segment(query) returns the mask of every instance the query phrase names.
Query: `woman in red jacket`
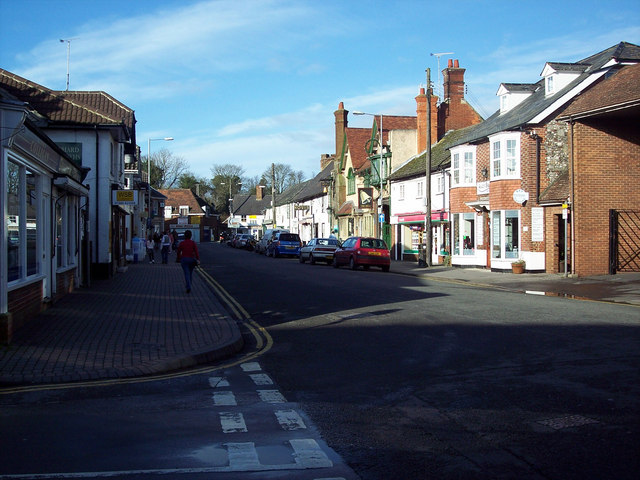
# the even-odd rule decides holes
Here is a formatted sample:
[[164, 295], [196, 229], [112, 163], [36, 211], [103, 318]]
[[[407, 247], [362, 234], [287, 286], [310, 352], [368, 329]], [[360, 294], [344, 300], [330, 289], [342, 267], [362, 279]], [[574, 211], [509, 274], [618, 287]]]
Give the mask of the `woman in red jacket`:
[[186, 293], [191, 293], [192, 273], [194, 269], [200, 262], [197, 244], [191, 239], [192, 235], [191, 230], [186, 230], [184, 233], [185, 239], [178, 244], [177, 252], [178, 258], [180, 261], [184, 273], [186, 286]]

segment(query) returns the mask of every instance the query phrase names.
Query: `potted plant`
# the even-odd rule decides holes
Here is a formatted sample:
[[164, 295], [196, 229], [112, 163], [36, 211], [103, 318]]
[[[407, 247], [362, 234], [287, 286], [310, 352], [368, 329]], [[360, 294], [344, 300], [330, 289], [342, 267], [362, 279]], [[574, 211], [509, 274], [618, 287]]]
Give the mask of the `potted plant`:
[[519, 259], [511, 263], [512, 268], [512, 272], [515, 274], [522, 274], [524, 271], [526, 267], [526, 263], [523, 259]]

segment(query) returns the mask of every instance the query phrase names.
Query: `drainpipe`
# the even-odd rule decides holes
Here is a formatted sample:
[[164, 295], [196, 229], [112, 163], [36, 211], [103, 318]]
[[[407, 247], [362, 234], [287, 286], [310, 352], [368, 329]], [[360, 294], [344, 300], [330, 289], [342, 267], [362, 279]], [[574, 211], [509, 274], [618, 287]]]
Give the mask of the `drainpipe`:
[[540, 172], [541, 160], [541, 138], [534, 132], [534, 136], [536, 143], [536, 204], [539, 204], [541, 185], [541, 176]]
[[[575, 213], [576, 215], [575, 206], [575, 182], [574, 178], [575, 173], [574, 166], [574, 121], [572, 117], [570, 117], [571, 141], [569, 146], [570, 150], [571, 179], [570, 184], [570, 207], [571, 229], [571, 255], [572, 259], [571, 264], [571, 274], [574, 275], [576, 270], [575, 259], [576, 261], [575, 248]], [[565, 264], [567, 259], [565, 255]]]
[[96, 150], [95, 154], [96, 174], [95, 179], [96, 189], [95, 222], [95, 233], [96, 255], [96, 263], [99, 263], [99, 230], [100, 232], [99, 223], [99, 193], [100, 189], [99, 176], [100, 172], [99, 163], [99, 134], [98, 130], [97, 125], [94, 126], [96, 138], [96, 142], [95, 146]]

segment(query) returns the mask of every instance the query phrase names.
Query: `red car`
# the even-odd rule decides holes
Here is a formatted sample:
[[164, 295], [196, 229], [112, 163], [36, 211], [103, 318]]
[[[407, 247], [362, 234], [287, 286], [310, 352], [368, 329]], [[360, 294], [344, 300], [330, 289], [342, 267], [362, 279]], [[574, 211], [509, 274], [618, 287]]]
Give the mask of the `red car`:
[[383, 271], [387, 272], [390, 268], [390, 252], [385, 242], [380, 239], [368, 237], [350, 237], [334, 252], [333, 265], [335, 269], [342, 265], [349, 265], [352, 270], [354, 270], [361, 266], [366, 269], [371, 266], [381, 267]]

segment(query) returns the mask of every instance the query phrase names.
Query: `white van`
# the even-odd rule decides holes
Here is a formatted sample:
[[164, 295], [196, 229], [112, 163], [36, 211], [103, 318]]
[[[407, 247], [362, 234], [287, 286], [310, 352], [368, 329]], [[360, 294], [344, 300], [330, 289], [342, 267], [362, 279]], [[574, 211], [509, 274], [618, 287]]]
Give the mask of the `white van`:
[[267, 249], [267, 245], [271, 242], [276, 233], [283, 232], [289, 233], [289, 229], [267, 229], [266, 231], [258, 243], [256, 244], [255, 251], [257, 253], [265, 254]]

